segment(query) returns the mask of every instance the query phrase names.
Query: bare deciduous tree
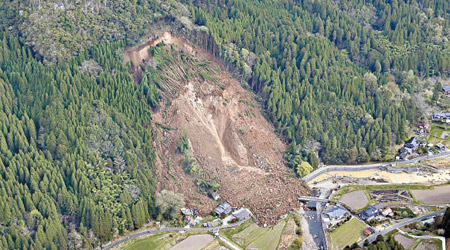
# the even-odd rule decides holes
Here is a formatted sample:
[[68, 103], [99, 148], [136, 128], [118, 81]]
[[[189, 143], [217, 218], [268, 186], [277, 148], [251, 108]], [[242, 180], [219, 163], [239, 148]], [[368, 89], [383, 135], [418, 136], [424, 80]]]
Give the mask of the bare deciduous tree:
[[156, 205], [160, 208], [163, 215], [170, 219], [175, 218], [180, 209], [185, 206], [185, 204], [184, 197], [180, 194], [170, 191], [166, 190], [162, 190], [162, 191], [158, 193], [157, 198]]

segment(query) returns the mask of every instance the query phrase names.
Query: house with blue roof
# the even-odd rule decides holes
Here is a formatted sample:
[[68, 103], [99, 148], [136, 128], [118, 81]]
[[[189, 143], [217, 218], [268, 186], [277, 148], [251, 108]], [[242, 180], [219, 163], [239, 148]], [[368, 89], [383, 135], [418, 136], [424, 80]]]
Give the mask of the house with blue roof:
[[378, 216], [378, 209], [372, 205], [373, 206], [370, 206], [366, 209], [362, 211], [359, 215], [363, 220], [372, 220], [377, 214]]

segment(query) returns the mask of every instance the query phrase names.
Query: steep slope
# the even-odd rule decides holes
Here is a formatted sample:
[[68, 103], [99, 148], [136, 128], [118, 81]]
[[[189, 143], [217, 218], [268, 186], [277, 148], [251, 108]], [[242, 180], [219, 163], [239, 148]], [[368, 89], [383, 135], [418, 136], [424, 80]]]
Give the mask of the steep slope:
[[156, 61], [156, 69], [150, 69], [146, 74], [151, 75], [153, 70], [160, 76], [155, 80], [163, 91], [164, 101], [152, 115], [154, 122], [159, 125], [161, 133], [155, 146], [159, 152], [158, 171], [159, 189], [168, 189], [183, 193], [189, 206], [197, 207], [204, 213], [211, 211], [217, 203], [212, 198], [220, 197], [220, 201], [229, 201], [234, 207], [249, 206], [261, 223], [274, 223], [278, 217], [297, 205], [296, 198], [307, 191], [302, 182], [297, 179], [293, 171], [285, 166], [283, 156], [286, 146], [274, 132], [274, 128], [261, 114], [259, 104], [254, 100], [254, 96], [248, 91], [209, 55], [204, 51], [194, 48], [183, 39], [175, 37], [167, 32], [154, 42], [148, 42], [148, 47], [162, 41], [168, 46], [153, 48], [153, 58], [148, 54], [142, 52], [144, 47], [128, 48], [127, 55], [131, 60], [135, 60]]

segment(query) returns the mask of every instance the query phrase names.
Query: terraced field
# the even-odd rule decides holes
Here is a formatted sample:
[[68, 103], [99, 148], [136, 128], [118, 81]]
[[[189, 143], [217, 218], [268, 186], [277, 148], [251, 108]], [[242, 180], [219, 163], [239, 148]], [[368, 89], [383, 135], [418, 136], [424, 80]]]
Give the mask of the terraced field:
[[[290, 219], [285, 219], [279, 221], [275, 226], [266, 228], [260, 227], [255, 223], [245, 223], [239, 227], [231, 229], [223, 230], [223, 235], [244, 249], [255, 250], [276, 250], [281, 240], [282, 235], [286, 227], [287, 221]], [[285, 242], [286, 246], [291, 242]]]
[[280, 222], [272, 228], [267, 229], [266, 232], [248, 246], [247, 249], [251, 249], [270, 250], [276, 250], [278, 246], [280, 239], [281, 235], [287, 222], [283, 221], [281, 222]]
[[244, 230], [237, 234], [233, 235], [232, 239], [237, 243], [242, 246], [247, 246], [250, 244], [266, 232], [267, 230], [266, 228], [262, 228], [260, 227], [256, 224], [251, 224], [250, 226], [244, 229]]

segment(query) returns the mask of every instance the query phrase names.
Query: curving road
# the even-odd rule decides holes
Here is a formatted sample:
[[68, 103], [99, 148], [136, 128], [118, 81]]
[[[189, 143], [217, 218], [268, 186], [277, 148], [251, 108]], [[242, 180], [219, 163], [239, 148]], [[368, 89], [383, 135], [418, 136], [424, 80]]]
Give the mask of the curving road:
[[308, 182], [314, 179], [320, 175], [327, 172], [334, 171], [358, 171], [365, 170], [378, 169], [394, 163], [397, 164], [406, 164], [415, 163], [420, 161], [427, 160], [444, 157], [450, 157], [450, 151], [446, 151], [438, 154], [429, 156], [429, 155], [420, 156], [410, 160], [406, 160], [393, 162], [385, 162], [372, 164], [358, 165], [330, 165], [322, 167], [317, 169], [311, 173], [301, 178], [307, 182]]
[[422, 221], [422, 220], [437, 216], [442, 215], [444, 214], [446, 210], [445, 209], [429, 214], [414, 218], [406, 221], [400, 222], [390, 226], [387, 228], [379, 232], [377, 232], [359, 242], [359, 246], [363, 246], [365, 240], [368, 238], [369, 242], [374, 242], [372, 241], [376, 240], [377, 236], [386, 234], [393, 230], [397, 229], [406, 225], [416, 222]]
[[420, 239], [437, 239], [441, 241], [442, 247], [441, 245], [442, 250], [445, 250], [446, 248], [446, 238], [441, 236], [420, 236], [412, 235], [403, 231], [399, 229], [399, 232], [410, 237]]
[[113, 243], [111, 242], [102, 245], [102, 250], [107, 250], [117, 246], [125, 242], [135, 238], [138, 237], [145, 235], [150, 235], [163, 232], [173, 232], [194, 231], [218, 231], [218, 230], [237, 226], [243, 223], [249, 219], [249, 218], [246, 219], [232, 224], [224, 225], [216, 227], [200, 228], [165, 228], [158, 230], [150, 230], [144, 231], [137, 233], [132, 234]]

